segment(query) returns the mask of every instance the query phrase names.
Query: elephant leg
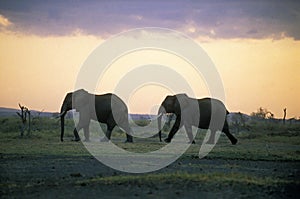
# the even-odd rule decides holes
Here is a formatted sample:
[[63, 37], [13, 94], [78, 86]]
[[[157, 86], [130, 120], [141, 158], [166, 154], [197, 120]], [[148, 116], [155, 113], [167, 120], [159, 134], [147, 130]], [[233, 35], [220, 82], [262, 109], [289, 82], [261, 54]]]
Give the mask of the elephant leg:
[[195, 144], [195, 143], [192, 132], [192, 126], [191, 125], [187, 125], [185, 124], [184, 126], [188, 137], [189, 139], [189, 143], [194, 144]]
[[227, 121], [225, 121], [224, 126], [222, 131], [223, 131], [230, 141], [231, 141], [232, 145], [235, 145], [236, 144], [238, 140], [229, 132], [229, 129]]
[[72, 141], [80, 141], [80, 138], [78, 132], [79, 131], [82, 129], [77, 127], [75, 128], [74, 128], [73, 132], [75, 139]]
[[82, 125], [84, 124], [79, 122], [76, 128], [75, 127], [73, 132], [75, 137], [74, 141], [80, 141], [80, 137], [78, 133], [83, 127], [84, 129], [85, 138], [87, 138], [86, 136], [90, 137], [89, 136], [89, 132], [88, 131], [89, 125]]
[[104, 138], [103, 138], [99, 141], [103, 142], [107, 141], [106, 142], [110, 140], [111, 139], [111, 135], [112, 131], [116, 125], [115, 123], [108, 123], [107, 126], [107, 128]]
[[126, 133], [126, 138], [125, 143], [132, 143], [133, 141], [133, 140], [132, 136]]
[[128, 143], [133, 143], [132, 130], [129, 125], [127, 113], [122, 113], [117, 116], [119, 117], [115, 117], [111, 116], [108, 121], [109, 124], [113, 125], [112, 129], [114, 126], [118, 125], [121, 129], [123, 131], [126, 133], [126, 138], [125, 143], [130, 142]]
[[128, 122], [128, 118], [124, 118], [123, 120], [122, 118], [122, 121], [118, 123], [119, 127], [125, 131], [126, 135], [126, 141], [124, 142], [128, 143], [126, 142], [132, 143], [133, 141], [132, 133], [132, 129], [130, 127]]
[[207, 142], [207, 144], [215, 144], [215, 140], [216, 130], [214, 129], [210, 129], [211, 133], [210, 132], [210, 136]]
[[89, 142], [90, 141], [89, 132], [89, 126], [86, 126], [83, 128], [84, 132], [85, 140], [83, 141]]
[[126, 135], [126, 141], [124, 142], [127, 142], [132, 143], [133, 141], [132, 133], [132, 129], [130, 128], [128, 123], [121, 126], [121, 129], [122, 127], [125, 131]]
[[111, 136], [111, 134], [112, 130], [107, 127], [107, 129], [105, 133], [105, 136], [99, 140], [101, 141], [99, 142], [108, 142], [110, 140]]
[[133, 142], [132, 131], [130, 127], [129, 128], [129, 124], [125, 126], [128, 126], [125, 128], [124, 129], [126, 133], [126, 141], [125, 142], [133, 143], [131, 142]]
[[172, 139], [177, 132], [182, 126], [184, 124], [181, 124], [181, 117], [180, 115], [176, 117], [176, 120], [168, 136], [164, 141], [168, 143], [171, 142]]
[[111, 139], [111, 135], [113, 128], [114, 130], [115, 125], [108, 125], [107, 127], [106, 136], [109, 141]]
[[159, 130], [158, 134], [160, 142], [162, 142], [162, 138], [161, 140], [162, 135], [161, 137], [162, 132], [163, 131]]
[[80, 141], [80, 137], [78, 133], [82, 128], [84, 128], [84, 132], [85, 138], [87, 138], [86, 136], [90, 135], [89, 134], [88, 130], [90, 121], [89, 116], [88, 118], [84, 112], [80, 112], [80, 115], [79, 122], [74, 130], [74, 133], [73, 131], [75, 138], [74, 142], [75, 141]]
[[89, 140], [89, 122], [82, 122], [82, 120], [80, 120], [73, 132], [75, 137], [74, 141], [80, 141], [80, 137], [78, 133], [83, 127], [84, 130], [85, 140]]
[[112, 131], [113, 130], [107, 129], [106, 133], [106, 137], [109, 141], [111, 139], [111, 135]]

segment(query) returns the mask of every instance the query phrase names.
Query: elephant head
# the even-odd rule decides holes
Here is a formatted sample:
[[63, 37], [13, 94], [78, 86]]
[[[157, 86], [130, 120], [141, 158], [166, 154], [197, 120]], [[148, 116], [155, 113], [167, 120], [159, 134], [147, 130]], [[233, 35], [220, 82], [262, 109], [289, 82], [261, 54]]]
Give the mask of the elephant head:
[[89, 96], [88, 98], [89, 93], [83, 89], [81, 89], [76, 91], [68, 93], [67, 94], [64, 99], [63, 103], [61, 107], [60, 114], [59, 116], [61, 120], [61, 141], [63, 141], [64, 133], [64, 121], [67, 111], [74, 109], [78, 110], [78, 111], [82, 109], [87, 105], [88, 105], [89, 101], [88, 102]]
[[158, 116], [159, 114], [158, 120], [159, 138], [161, 142], [161, 122], [163, 114], [168, 113], [173, 113], [177, 116], [175, 117], [180, 117], [181, 113], [181, 112], [189, 103], [189, 97], [185, 94], [179, 94], [175, 95], [169, 95], [165, 98], [160, 107], [158, 111]]

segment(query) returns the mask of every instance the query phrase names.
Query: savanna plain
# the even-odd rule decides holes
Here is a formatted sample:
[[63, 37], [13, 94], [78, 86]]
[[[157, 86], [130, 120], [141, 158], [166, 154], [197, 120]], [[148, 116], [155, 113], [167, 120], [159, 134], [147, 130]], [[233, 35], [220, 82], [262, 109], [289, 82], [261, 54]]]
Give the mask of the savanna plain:
[[[280, 122], [274, 122], [266, 120], [252, 122], [245, 127], [237, 128], [231, 126], [231, 131], [238, 140], [237, 145], [232, 145], [225, 135], [221, 135], [215, 147], [206, 157], [199, 159], [198, 155], [206, 130], [198, 130], [196, 137], [196, 144], [191, 145], [185, 153], [177, 160], [168, 166], [160, 170], [142, 174], [132, 174], [115, 170], [101, 163], [90, 154], [82, 142], [72, 142], [74, 122], [70, 118], [66, 123], [65, 141], [60, 143], [60, 125], [58, 120], [49, 118], [38, 118], [33, 121], [30, 133], [26, 132], [21, 137], [19, 127], [20, 122], [18, 117], [1, 117], [0, 122], [0, 198], [81, 198], [85, 197], [96, 198], [298, 198], [300, 193], [300, 123], [284, 124]], [[116, 128], [112, 135], [112, 142], [119, 147], [129, 151], [138, 152], [144, 152], [156, 150], [166, 145], [164, 142], [159, 142], [158, 137], [134, 139], [134, 143], [123, 143], [126, 135]], [[135, 121], [139, 126], [148, 126], [147, 121]], [[96, 129], [90, 127], [91, 133], [97, 135]], [[156, 125], [152, 124], [149, 128], [154, 130]], [[79, 134], [83, 139], [83, 131]], [[178, 132], [178, 136], [186, 134]], [[98, 141], [91, 141], [96, 145]]]

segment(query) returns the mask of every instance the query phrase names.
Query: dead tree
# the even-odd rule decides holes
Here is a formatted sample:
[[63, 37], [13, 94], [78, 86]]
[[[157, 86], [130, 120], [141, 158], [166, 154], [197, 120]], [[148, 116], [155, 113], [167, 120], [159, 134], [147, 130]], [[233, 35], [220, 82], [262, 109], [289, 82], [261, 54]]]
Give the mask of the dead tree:
[[288, 109], [285, 108], [283, 109], [284, 113], [283, 120], [283, 124], [285, 124], [286, 116], [286, 110]]
[[[31, 126], [31, 116], [30, 111], [27, 107], [23, 106], [22, 107], [19, 103], [20, 110], [21, 108], [21, 113], [17, 112], [17, 114], [21, 119], [22, 125], [20, 129], [21, 129], [21, 136], [23, 136], [26, 129], [27, 129], [28, 136], [30, 134]], [[28, 129], [27, 126], [27, 115], [28, 117]]]

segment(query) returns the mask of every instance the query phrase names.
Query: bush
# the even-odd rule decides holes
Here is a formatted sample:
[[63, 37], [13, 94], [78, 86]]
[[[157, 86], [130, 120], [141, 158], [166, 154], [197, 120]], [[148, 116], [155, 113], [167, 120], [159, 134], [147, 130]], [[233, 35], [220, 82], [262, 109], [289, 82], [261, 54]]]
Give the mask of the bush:
[[[44, 117], [39, 117], [41, 118], [33, 118], [31, 121], [31, 130], [32, 132], [37, 131], [60, 131], [60, 123], [59, 119], [56, 119]], [[0, 118], [0, 132], [6, 133], [15, 132], [19, 132], [22, 124], [20, 118], [16, 117], [2, 117], [4, 118]], [[66, 119], [65, 122], [65, 127], [66, 131], [73, 131], [74, 127], [74, 123], [72, 119]]]

